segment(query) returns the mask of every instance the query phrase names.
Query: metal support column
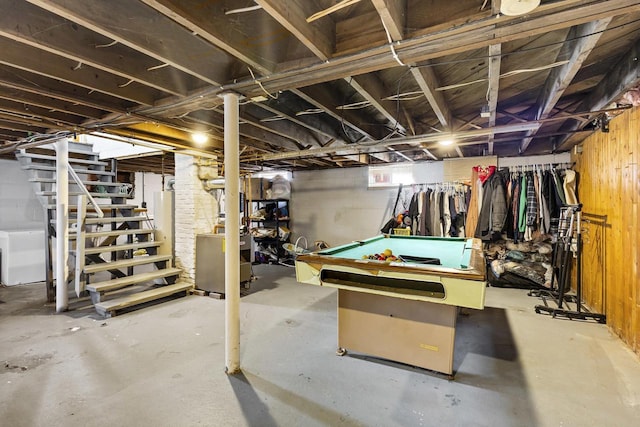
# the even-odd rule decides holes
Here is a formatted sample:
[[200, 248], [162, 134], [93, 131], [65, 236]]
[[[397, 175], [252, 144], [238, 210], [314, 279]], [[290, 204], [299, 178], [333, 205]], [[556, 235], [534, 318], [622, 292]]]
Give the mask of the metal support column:
[[69, 235], [68, 228], [68, 142], [67, 138], [62, 138], [56, 142], [56, 311], [59, 313], [68, 310], [68, 293], [67, 289], [68, 267], [68, 239]]
[[226, 373], [233, 374], [240, 372], [240, 326], [239, 313], [240, 291], [240, 261], [239, 257], [240, 249], [240, 207], [239, 184], [239, 120], [238, 95], [234, 93], [225, 93], [224, 98], [224, 130], [225, 206], [225, 335]]

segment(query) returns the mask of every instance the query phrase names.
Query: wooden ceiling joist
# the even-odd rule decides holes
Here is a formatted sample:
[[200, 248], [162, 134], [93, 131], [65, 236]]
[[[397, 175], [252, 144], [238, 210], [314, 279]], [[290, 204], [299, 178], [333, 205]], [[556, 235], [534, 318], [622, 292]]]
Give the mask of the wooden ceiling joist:
[[[566, 42], [558, 55], [558, 59], [568, 58], [568, 62], [562, 66], [556, 68], [551, 71], [536, 103], [537, 107], [535, 114], [536, 120], [545, 119], [549, 116], [556, 104], [579, 70], [593, 49], [612, 19], [610, 17], [587, 23], [573, 28], [568, 34]], [[520, 152], [525, 153], [531, 141], [531, 136], [535, 134], [537, 130], [529, 132], [527, 136], [522, 142]]]

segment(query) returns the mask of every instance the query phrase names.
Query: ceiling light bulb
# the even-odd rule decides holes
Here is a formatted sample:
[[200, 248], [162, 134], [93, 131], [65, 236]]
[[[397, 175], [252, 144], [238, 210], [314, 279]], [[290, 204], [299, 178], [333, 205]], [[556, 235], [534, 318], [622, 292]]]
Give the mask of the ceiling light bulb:
[[449, 146], [453, 144], [455, 142], [451, 139], [447, 139], [439, 141], [439, 144], [442, 146]]
[[208, 136], [204, 133], [200, 132], [196, 132], [192, 134], [192, 139], [196, 144], [201, 145], [205, 144], [208, 140]]

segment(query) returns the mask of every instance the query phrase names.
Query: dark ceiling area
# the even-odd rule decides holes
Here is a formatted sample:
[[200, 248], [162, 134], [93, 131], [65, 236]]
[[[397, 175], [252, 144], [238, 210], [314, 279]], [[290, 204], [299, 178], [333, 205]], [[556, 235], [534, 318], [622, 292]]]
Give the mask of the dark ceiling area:
[[[616, 0], [579, 1], [573, 0], [543, 1], [530, 11], [508, 16], [500, 11], [516, 2], [539, 3], [532, 0], [143, 0], [0, 0], [0, 154], [7, 156], [21, 148], [37, 145], [61, 135], [101, 132], [126, 140], [133, 138], [170, 146], [171, 165], [174, 153], [210, 152], [223, 160], [224, 120], [223, 94], [230, 91], [240, 95], [240, 161], [245, 171], [273, 168], [299, 170], [490, 155], [511, 156], [566, 152], [594, 131], [607, 131], [607, 121], [631, 104], [624, 95], [639, 84], [640, 1]], [[127, 159], [126, 170], [164, 167], [162, 159]], [[191, 139], [194, 132], [206, 133], [208, 141], [200, 146]]]

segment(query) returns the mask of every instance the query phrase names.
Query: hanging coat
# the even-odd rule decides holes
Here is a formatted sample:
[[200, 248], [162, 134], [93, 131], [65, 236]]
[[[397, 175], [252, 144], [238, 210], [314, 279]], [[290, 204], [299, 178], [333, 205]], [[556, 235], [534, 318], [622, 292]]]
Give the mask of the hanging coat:
[[475, 237], [488, 241], [499, 238], [506, 221], [507, 213], [506, 194], [503, 175], [502, 173], [495, 173], [484, 183], [483, 201], [475, 233]]

